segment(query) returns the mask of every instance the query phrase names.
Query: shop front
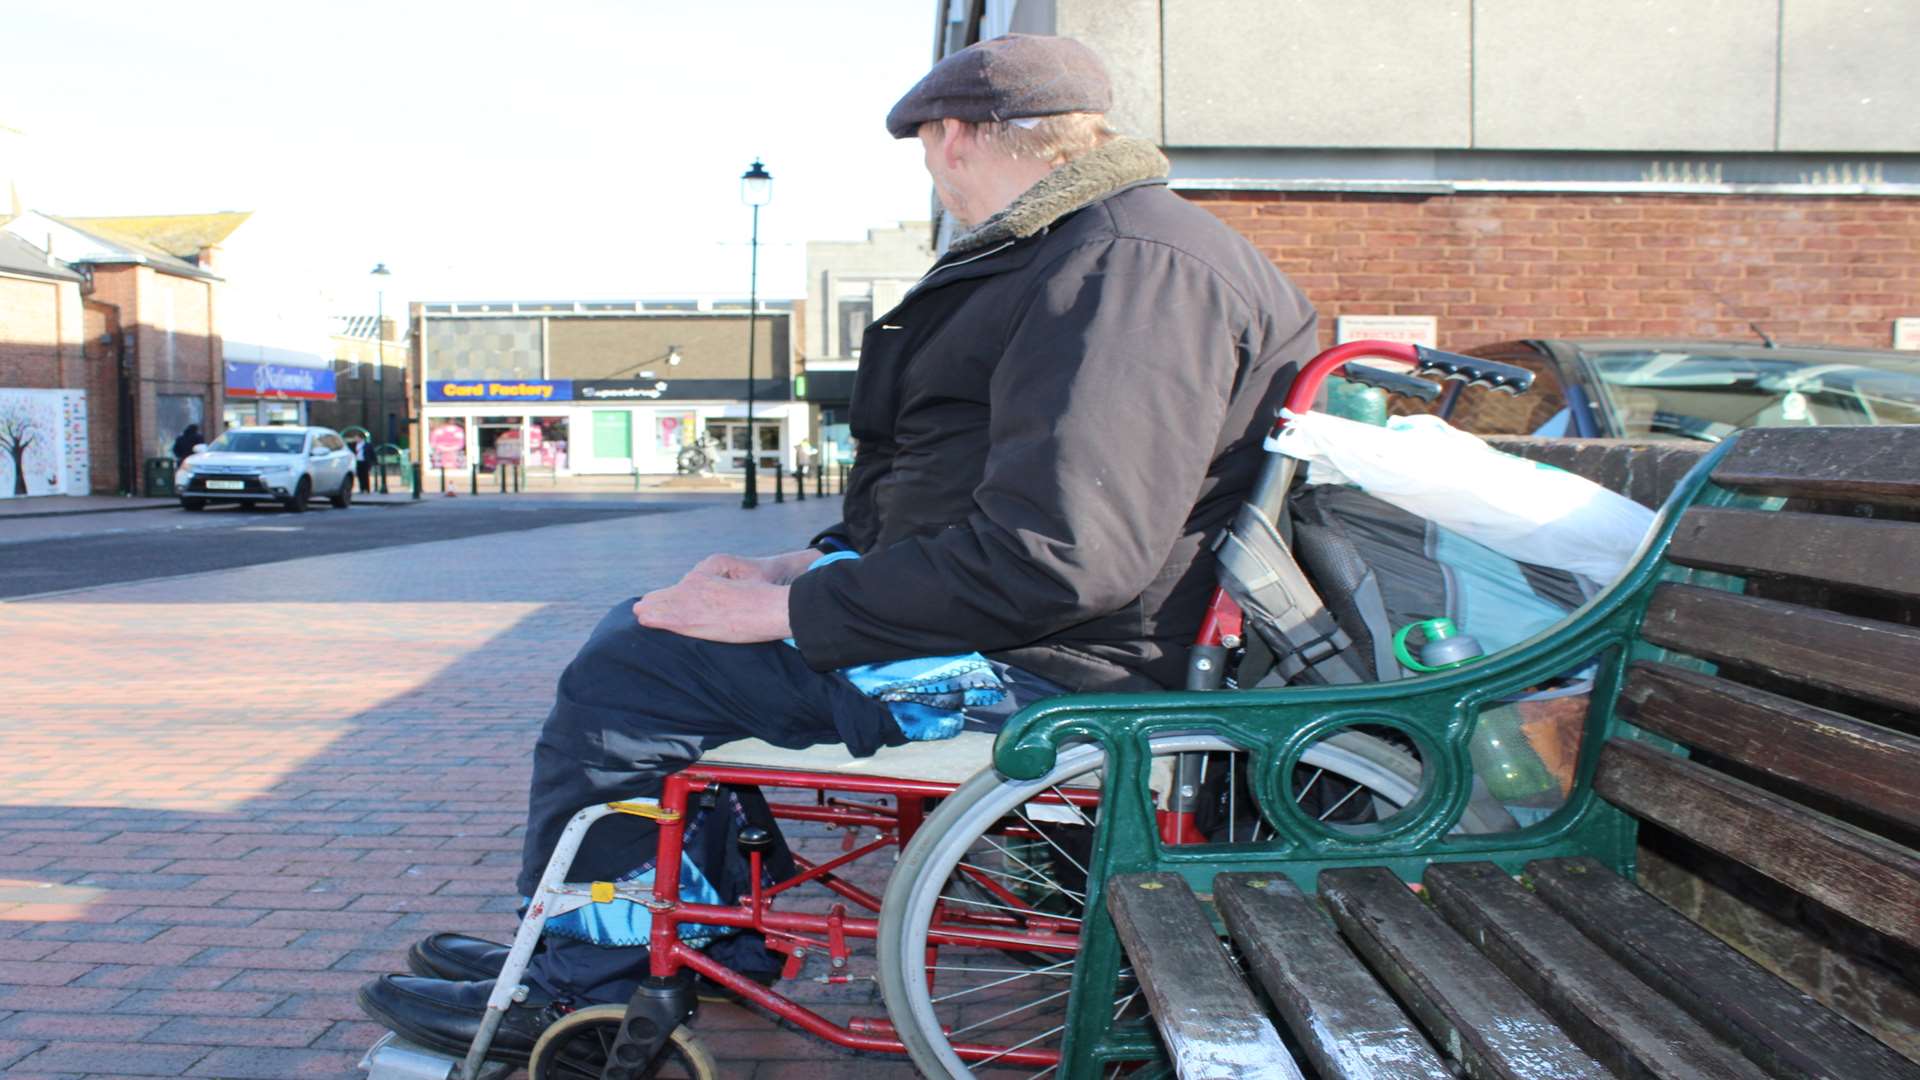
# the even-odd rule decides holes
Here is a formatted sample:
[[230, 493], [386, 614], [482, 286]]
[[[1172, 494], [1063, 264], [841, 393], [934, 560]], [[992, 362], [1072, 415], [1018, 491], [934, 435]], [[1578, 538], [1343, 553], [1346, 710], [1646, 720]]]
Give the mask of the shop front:
[[743, 471], [749, 445], [758, 446], [761, 468], [792, 468], [793, 445], [806, 435], [807, 416], [805, 403], [777, 402], [756, 407], [753, 437], [748, 436], [743, 402], [710, 400], [664, 401], [665, 388], [654, 382], [543, 380], [428, 381], [425, 401], [432, 465], [462, 472], [474, 465], [487, 474], [514, 454], [529, 473], [572, 475], [670, 474], [676, 472], [681, 450], [705, 436], [711, 440], [715, 472], [730, 474]]
[[336, 398], [335, 376], [331, 367], [305, 367], [238, 361], [225, 361], [225, 402], [222, 412], [222, 429], [240, 426], [305, 425], [308, 421], [307, 404], [312, 401], [332, 401]]

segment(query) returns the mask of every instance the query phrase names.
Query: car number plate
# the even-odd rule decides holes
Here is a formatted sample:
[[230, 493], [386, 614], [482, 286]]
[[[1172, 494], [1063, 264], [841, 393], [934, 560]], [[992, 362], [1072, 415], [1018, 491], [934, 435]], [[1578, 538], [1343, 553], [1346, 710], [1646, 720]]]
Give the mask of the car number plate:
[[211, 490], [245, 490], [245, 481], [232, 480], [207, 480], [205, 486]]

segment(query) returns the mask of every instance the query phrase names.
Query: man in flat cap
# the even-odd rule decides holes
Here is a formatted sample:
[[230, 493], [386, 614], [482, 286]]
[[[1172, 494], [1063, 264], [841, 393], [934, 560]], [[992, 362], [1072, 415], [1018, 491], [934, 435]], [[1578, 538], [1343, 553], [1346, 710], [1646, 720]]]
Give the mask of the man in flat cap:
[[[1093, 51], [1067, 38], [1007, 35], [946, 56], [891, 109], [886, 126], [894, 138], [918, 138], [940, 200], [959, 229], [945, 254], [904, 299], [865, 330], [850, 422], [859, 448], [839, 523], [799, 550], [770, 558], [712, 555], [676, 584], [614, 608], [567, 669], [536, 748], [520, 895], [531, 895], [568, 816], [591, 804], [659, 794], [663, 778], [728, 740], [756, 737], [786, 748], [840, 742], [857, 756], [968, 724], [994, 726], [1030, 702], [1066, 691], [1137, 691], [1177, 687], [1215, 579], [1211, 547], [1259, 475], [1263, 437], [1294, 373], [1316, 348], [1315, 315], [1300, 293], [1239, 235], [1166, 189], [1167, 161], [1150, 142], [1119, 136], [1106, 123], [1112, 84]], [[509, 1012], [494, 1043], [496, 1058], [519, 1062], [558, 1009], [587, 1002], [624, 1002], [646, 971], [646, 913], [630, 925], [552, 928], [527, 977], [535, 996]], [[454, 1052], [465, 1049], [505, 950], [477, 939], [440, 934], [416, 946], [410, 963], [427, 978], [388, 975], [361, 992], [366, 1011], [413, 1040]], [[973, 655], [1003, 691], [995, 706], [962, 706], [945, 725], [870, 697], [873, 666]], [[569, 879], [617, 879], [650, 869], [653, 823], [621, 815], [594, 827]], [[748, 889], [726, 866], [700, 865], [697, 876], [729, 900]], [[758, 943], [722, 937], [723, 963], [749, 968]], [[713, 817], [762, 822], [762, 807], [748, 793]], [[812, 567], [828, 551], [859, 555]]]

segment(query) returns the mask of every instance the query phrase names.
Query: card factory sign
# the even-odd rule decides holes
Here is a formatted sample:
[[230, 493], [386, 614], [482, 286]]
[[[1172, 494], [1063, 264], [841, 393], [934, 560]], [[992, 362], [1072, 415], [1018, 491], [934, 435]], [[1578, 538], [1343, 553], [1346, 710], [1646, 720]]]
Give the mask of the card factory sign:
[[652, 380], [461, 380], [457, 381], [428, 381], [427, 400], [433, 402], [538, 402], [652, 400], [661, 398], [668, 388], [668, 382]]

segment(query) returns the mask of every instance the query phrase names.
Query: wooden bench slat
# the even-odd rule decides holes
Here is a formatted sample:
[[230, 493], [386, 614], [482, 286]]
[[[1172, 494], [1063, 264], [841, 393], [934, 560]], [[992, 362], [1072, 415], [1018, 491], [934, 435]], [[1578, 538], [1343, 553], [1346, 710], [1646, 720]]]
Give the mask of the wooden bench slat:
[[1920, 596], [1920, 528], [1912, 523], [1800, 513], [1729, 509], [1698, 508], [1685, 512], [1673, 535], [1665, 557], [1686, 566], [1741, 574], [1756, 573], [1785, 576], [1878, 593], [1903, 596]]
[[1323, 871], [1318, 886], [1346, 937], [1413, 1013], [1436, 1044], [1457, 1055], [1471, 1076], [1482, 1080], [1608, 1080], [1610, 1074], [1576, 1045], [1524, 992], [1416, 898], [1399, 879], [1382, 867]]
[[1920, 699], [1920, 629], [1695, 586], [1668, 584], [1656, 588], [1641, 628], [1642, 636], [1655, 644], [1710, 660], [1757, 667], [1783, 678], [1898, 708], [1909, 708]]
[[1759, 771], [1826, 793], [1848, 804], [1894, 821], [1920, 827], [1920, 739], [1764, 691], [1669, 665], [1641, 662], [1632, 665], [1620, 700], [1621, 718], [1677, 741], [1712, 752]]
[[1214, 879], [1214, 902], [1243, 958], [1323, 1080], [1452, 1080], [1451, 1072], [1388, 993], [1339, 939], [1334, 927], [1316, 902], [1281, 875], [1221, 874]]
[[1779, 1080], [1920, 1080], [1920, 1068], [1628, 881], [1623, 880], [1591, 857], [1529, 862], [1527, 869], [1539, 897], [1621, 964]]
[[1603, 798], [1645, 820], [1655, 822], [1742, 863], [1874, 929], [1920, 948], [1920, 855], [1760, 789], [1638, 742], [1613, 738], [1604, 749], [1594, 787]]
[[1750, 429], [1743, 431], [1714, 469], [1712, 478], [1717, 484], [1759, 494], [1910, 505], [1920, 502], [1920, 445], [1898, 426]]
[[1694, 1020], [1662, 1003], [1647, 987], [1493, 863], [1432, 864], [1423, 875], [1429, 895], [1445, 918], [1548, 1011], [1582, 1048], [1620, 1076], [1680, 1080], [1764, 1080], [1766, 1075], [1732, 1048], [1716, 1040]]
[[1120, 875], [1107, 884], [1106, 904], [1179, 1077], [1188, 1080], [1241, 1078], [1252, 1080], [1302, 1080], [1302, 1075], [1216, 936], [1210, 919], [1183, 879], [1171, 873]]

